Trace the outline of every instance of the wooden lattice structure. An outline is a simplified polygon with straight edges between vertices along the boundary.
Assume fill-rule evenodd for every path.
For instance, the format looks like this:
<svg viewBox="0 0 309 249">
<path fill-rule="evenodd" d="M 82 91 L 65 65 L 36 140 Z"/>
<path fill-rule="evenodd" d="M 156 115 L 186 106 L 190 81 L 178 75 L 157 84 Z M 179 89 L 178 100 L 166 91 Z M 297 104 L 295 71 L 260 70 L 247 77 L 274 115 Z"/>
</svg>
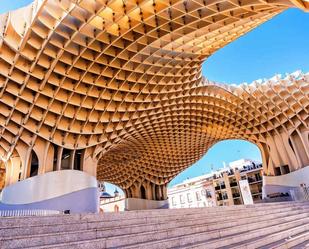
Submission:
<svg viewBox="0 0 309 249">
<path fill-rule="evenodd" d="M 207 81 L 201 74 L 201 65 L 212 54 L 227 44 L 290 7 L 296 7 L 308 10 L 308 3 L 300 0 L 169 0 L 44 0 L 10 13 L 3 14 L 0 19 L 0 154 L 11 173 L 10 183 L 30 177 L 34 151 L 37 157 L 39 174 L 61 169 L 64 151 L 71 157 L 65 167 L 73 169 L 78 154 L 83 170 L 103 180 L 116 184 L 123 188 L 128 196 L 165 200 L 166 184 L 180 172 L 201 158 L 213 144 L 224 139 L 244 139 L 255 143 L 262 151 L 265 174 L 276 174 L 278 168 L 288 165 L 290 171 L 309 165 L 308 112 L 309 76 L 304 74 L 290 75 L 283 79 L 277 78 L 240 86 L 227 86 Z"/>
</svg>

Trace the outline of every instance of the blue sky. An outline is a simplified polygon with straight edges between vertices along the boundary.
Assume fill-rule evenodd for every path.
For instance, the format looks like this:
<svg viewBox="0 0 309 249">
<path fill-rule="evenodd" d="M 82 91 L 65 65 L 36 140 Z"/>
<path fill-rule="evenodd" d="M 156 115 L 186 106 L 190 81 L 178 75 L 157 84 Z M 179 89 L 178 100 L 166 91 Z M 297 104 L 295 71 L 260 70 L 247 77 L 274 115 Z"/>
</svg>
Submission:
<svg viewBox="0 0 309 249">
<path fill-rule="evenodd" d="M 254 80 L 262 78 L 269 78 L 278 73 L 284 74 L 293 72 L 300 69 L 305 72 L 309 72 L 309 15 L 297 9 L 290 9 L 223 48 L 210 57 L 203 65 L 203 74 L 208 78 L 219 82 L 232 83 L 252 82 Z M 260 153 L 256 146 L 244 141 L 229 140 L 215 144 L 202 159 L 192 166 L 177 176 L 170 184 L 175 184 L 185 179 L 209 172 L 211 167 L 215 169 L 222 167 L 223 162 L 227 163 L 240 158 L 247 158 L 257 160 L 261 160 Z M 33 1 L 30 0 L 0 0 L 0 13 L 6 12 L 7 10 L 17 8 Z M 112 193 L 115 187 L 107 185 L 107 190 Z"/>
<path fill-rule="evenodd" d="M 251 82 L 260 78 L 269 78 L 278 73 L 284 74 L 293 72 L 299 69 L 309 73 L 309 14 L 297 9 L 289 9 L 281 14 L 226 46 L 217 52 L 206 61 L 203 66 L 203 74 L 210 79 L 227 83 L 234 83 Z"/>
<path fill-rule="evenodd" d="M 0 13 L 4 13 L 10 10 L 16 9 L 27 5 L 32 2 L 34 1 L 32 0 L 0 0 Z"/>
</svg>

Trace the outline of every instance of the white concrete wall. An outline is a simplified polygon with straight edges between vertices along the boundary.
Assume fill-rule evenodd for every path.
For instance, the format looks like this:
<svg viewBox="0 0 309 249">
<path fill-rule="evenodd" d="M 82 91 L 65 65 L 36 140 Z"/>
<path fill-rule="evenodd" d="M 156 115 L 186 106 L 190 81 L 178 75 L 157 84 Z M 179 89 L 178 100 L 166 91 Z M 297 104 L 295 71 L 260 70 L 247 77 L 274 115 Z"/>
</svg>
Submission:
<svg viewBox="0 0 309 249">
<path fill-rule="evenodd" d="M 135 198 L 128 198 L 126 199 L 125 200 L 125 204 L 126 210 L 136 210 L 153 209 L 164 208 L 168 208 L 168 200 L 157 201 L 155 200 L 150 200 Z"/>
<path fill-rule="evenodd" d="M 121 198 L 117 199 L 113 198 L 112 198 L 105 200 L 101 200 L 100 205 L 100 209 L 102 209 L 104 213 L 105 212 L 115 212 L 115 206 L 117 205 L 120 211 L 140 210 L 151 209 L 168 208 L 168 200 L 164 200 L 160 201 L 143 199 L 137 198 Z"/>
<path fill-rule="evenodd" d="M 298 187 L 303 183 L 309 186 L 309 166 L 308 166 L 295 171 L 294 171 L 288 174 L 277 176 L 263 176 L 263 184 L 264 186 L 269 185 L 278 185 L 283 186 Z"/>
<path fill-rule="evenodd" d="M 96 178 L 85 173 L 81 171 L 71 170 L 63 170 L 61 171 L 49 172 L 45 174 L 32 177 L 16 183 L 6 187 L 3 190 L 0 197 L 0 202 L 7 204 L 27 204 L 46 200 L 58 197 L 75 192 L 86 189 L 91 188 L 97 188 L 97 182 Z"/>
<path fill-rule="evenodd" d="M 276 193 L 289 193 L 292 191 L 298 191 L 300 188 L 300 184 L 304 185 L 305 184 L 308 188 L 309 184 L 309 166 L 306 167 L 295 171 L 294 171 L 288 174 L 277 176 L 263 176 L 263 199 L 268 197 L 268 195 Z"/>
</svg>

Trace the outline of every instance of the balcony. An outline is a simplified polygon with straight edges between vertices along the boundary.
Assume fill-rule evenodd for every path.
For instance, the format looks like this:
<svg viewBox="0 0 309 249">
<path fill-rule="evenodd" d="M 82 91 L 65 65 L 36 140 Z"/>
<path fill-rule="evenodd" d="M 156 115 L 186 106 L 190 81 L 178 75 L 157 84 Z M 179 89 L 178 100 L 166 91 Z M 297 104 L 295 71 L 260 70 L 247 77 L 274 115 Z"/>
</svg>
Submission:
<svg viewBox="0 0 309 249">
<path fill-rule="evenodd" d="M 234 187 L 238 186 L 237 182 L 231 182 L 230 185 L 230 187 Z"/>
<path fill-rule="evenodd" d="M 232 195 L 234 199 L 236 198 L 240 198 L 240 193 L 233 193 Z"/>
</svg>

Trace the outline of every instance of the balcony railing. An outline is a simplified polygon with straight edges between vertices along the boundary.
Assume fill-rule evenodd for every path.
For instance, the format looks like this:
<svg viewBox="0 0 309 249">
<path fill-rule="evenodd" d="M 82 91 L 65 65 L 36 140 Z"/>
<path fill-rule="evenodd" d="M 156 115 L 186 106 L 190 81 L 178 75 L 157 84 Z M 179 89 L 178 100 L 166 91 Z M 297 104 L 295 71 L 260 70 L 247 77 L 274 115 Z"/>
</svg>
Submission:
<svg viewBox="0 0 309 249">
<path fill-rule="evenodd" d="M 43 216 L 60 214 L 62 212 L 55 210 L 44 210 L 34 209 L 30 209 L 28 210 L 0 210 L 0 217 L 4 217 L 29 216 Z"/>
<path fill-rule="evenodd" d="M 230 185 L 230 187 L 234 187 L 238 186 L 237 182 L 231 182 Z"/>
</svg>

